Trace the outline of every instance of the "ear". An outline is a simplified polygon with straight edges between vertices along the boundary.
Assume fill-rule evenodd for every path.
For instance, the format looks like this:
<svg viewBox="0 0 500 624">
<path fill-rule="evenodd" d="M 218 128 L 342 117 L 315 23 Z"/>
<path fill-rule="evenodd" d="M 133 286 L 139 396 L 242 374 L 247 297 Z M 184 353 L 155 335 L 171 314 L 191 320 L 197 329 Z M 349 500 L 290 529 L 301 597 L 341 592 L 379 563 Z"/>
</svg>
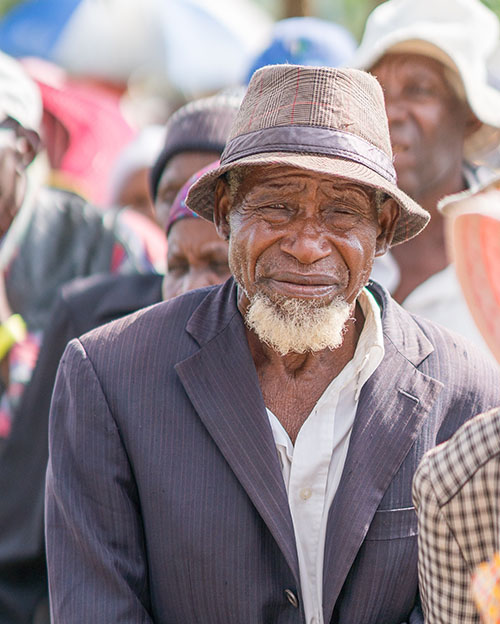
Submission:
<svg viewBox="0 0 500 624">
<path fill-rule="evenodd" d="M 231 203 L 229 189 L 227 183 L 223 178 L 219 178 L 216 187 L 215 191 L 214 208 L 213 221 L 219 236 L 225 240 L 229 239 L 230 232 L 229 213 L 232 206 Z"/>
<path fill-rule="evenodd" d="M 41 148 L 41 141 L 39 136 L 36 132 L 24 129 L 17 133 L 16 146 L 18 152 L 20 156 L 22 167 L 25 168 L 34 160 Z"/>
<path fill-rule="evenodd" d="M 475 132 L 481 127 L 482 123 L 474 114 L 469 108 L 469 113 L 465 125 L 465 137 L 467 138 Z"/>
<path fill-rule="evenodd" d="M 397 222 L 400 216 L 400 205 L 391 197 L 387 197 L 380 207 L 378 214 L 378 233 L 376 241 L 376 245 L 375 256 L 381 256 L 387 252 L 392 242 Z"/>
</svg>

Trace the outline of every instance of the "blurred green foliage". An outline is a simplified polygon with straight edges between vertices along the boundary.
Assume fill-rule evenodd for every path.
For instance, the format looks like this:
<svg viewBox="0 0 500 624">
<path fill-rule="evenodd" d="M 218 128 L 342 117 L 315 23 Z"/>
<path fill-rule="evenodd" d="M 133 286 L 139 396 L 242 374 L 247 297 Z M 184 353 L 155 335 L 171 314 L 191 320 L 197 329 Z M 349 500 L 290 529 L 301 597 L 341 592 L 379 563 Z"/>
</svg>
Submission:
<svg viewBox="0 0 500 624">
<path fill-rule="evenodd" d="M 4 15 L 4 14 L 17 4 L 21 4 L 19 3 L 23 0 L 0 0 L 0 16 Z"/>
<path fill-rule="evenodd" d="M 384 0 L 310 0 L 311 14 L 322 18 L 329 19 L 344 25 L 359 39 L 362 35 L 366 19 L 369 13 Z M 255 3 L 263 7 L 276 19 L 280 19 L 284 15 L 287 0 L 254 0 Z M 482 2 L 496 13 L 500 19 L 500 0 L 482 0 Z"/>
<path fill-rule="evenodd" d="M 500 0 L 482 0 L 484 4 L 494 11 L 500 19 Z"/>
</svg>

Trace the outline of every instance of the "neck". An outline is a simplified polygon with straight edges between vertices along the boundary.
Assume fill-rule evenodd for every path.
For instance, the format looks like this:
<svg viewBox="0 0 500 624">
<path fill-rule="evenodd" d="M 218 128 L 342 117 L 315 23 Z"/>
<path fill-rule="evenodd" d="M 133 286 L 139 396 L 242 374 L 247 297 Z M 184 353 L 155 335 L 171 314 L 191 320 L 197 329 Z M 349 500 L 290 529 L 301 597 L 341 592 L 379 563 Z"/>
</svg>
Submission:
<svg viewBox="0 0 500 624">
<path fill-rule="evenodd" d="M 438 210 L 437 205 L 442 198 L 448 195 L 460 192 L 467 187 L 460 168 L 454 175 L 449 177 L 444 184 L 435 189 L 431 189 L 414 199 L 431 214 L 431 219 L 423 232 L 403 245 L 396 247 L 391 251 L 399 266 L 401 274 L 401 281 L 393 296 L 401 304 L 407 297 L 418 286 L 435 274 L 446 268 L 450 261 L 447 253 L 445 237 L 444 218 Z M 418 263 L 414 259 L 418 257 Z"/>
<path fill-rule="evenodd" d="M 441 184 L 437 187 L 423 190 L 415 199 L 418 203 L 430 213 L 432 217 L 440 214 L 437 210 L 437 206 L 440 200 L 449 195 L 460 192 L 466 189 L 467 185 L 463 176 L 462 167 L 460 167 Z"/>
<path fill-rule="evenodd" d="M 254 331 L 246 328 L 247 337 L 251 353 L 257 370 L 262 368 L 280 370 L 282 374 L 292 377 L 296 377 L 309 372 L 328 363 L 329 369 L 332 373 L 332 378 L 338 374 L 353 357 L 364 322 L 364 318 L 360 307 L 356 304 L 354 318 L 350 318 L 346 324 L 342 343 L 337 349 L 324 349 L 320 351 L 301 353 L 289 353 L 283 356 L 266 344 L 262 342 Z"/>
</svg>

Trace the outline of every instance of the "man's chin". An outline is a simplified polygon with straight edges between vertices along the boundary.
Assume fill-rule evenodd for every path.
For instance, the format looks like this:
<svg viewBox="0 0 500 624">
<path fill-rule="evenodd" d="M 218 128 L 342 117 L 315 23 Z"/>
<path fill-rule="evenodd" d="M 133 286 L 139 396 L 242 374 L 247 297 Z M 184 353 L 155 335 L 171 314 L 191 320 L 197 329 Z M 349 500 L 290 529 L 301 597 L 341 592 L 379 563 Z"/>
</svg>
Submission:
<svg viewBox="0 0 500 624">
<path fill-rule="evenodd" d="M 327 302 L 321 299 L 288 298 L 275 294 L 272 299 L 266 295 L 259 293 L 251 299 L 245 318 L 248 327 L 255 332 L 259 339 L 282 356 L 292 353 L 306 353 L 338 348 L 342 343 L 347 321 L 351 315 L 351 307 L 345 300 L 337 298 L 333 301 Z"/>
</svg>

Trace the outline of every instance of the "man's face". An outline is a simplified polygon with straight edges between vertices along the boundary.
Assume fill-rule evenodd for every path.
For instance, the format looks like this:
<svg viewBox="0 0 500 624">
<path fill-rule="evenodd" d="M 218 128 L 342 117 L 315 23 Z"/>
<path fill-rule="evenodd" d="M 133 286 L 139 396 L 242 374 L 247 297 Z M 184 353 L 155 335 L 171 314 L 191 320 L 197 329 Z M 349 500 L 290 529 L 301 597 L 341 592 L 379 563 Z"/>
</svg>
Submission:
<svg viewBox="0 0 500 624">
<path fill-rule="evenodd" d="M 466 103 L 459 98 L 447 80 L 444 65 L 434 59 L 416 54 L 393 53 L 385 55 L 371 70 L 383 87 L 398 181 L 398 186 L 416 200 L 430 192 L 437 191 L 462 169 L 464 140 L 475 120 Z"/>
<path fill-rule="evenodd" d="M 320 173 L 302 171 L 296 168 L 282 166 L 250 167 L 236 195 L 233 199 L 227 185 L 220 181 L 216 195 L 215 221 L 220 232 L 230 239 L 229 261 L 232 271 L 250 301 L 258 292 L 273 301 L 288 299 L 306 300 L 317 306 L 326 306 L 339 297 L 353 305 L 359 292 L 368 280 L 375 254 L 383 253 L 390 242 L 394 226 L 398 216 L 398 207 L 393 200 L 386 200 L 377 214 L 372 189 Z"/>
<path fill-rule="evenodd" d="M 0 124 L 0 237 L 3 237 L 9 228 L 22 203 L 25 189 L 25 184 L 23 152 L 23 147 L 20 143 L 20 140 L 16 134 L 15 128 L 7 124 Z"/>
<path fill-rule="evenodd" d="M 168 234 L 167 272 L 163 284 L 163 292 L 165 300 L 169 299 L 194 289 L 221 283 L 230 277 L 230 272 L 228 264 L 228 243 L 219 237 L 213 224 L 201 218 L 191 218 L 187 217 L 173 223 Z"/>
<path fill-rule="evenodd" d="M 131 208 L 142 214 L 156 223 L 156 216 L 154 206 L 151 199 L 149 189 L 149 168 L 144 167 L 136 170 L 130 173 L 124 181 L 118 193 L 116 200 L 117 206 L 126 206 Z"/>
<path fill-rule="evenodd" d="M 220 154 L 216 152 L 182 152 L 172 157 L 168 162 L 163 172 L 159 182 L 155 204 L 157 220 L 165 228 L 171 208 L 176 195 L 189 178 L 202 168 L 219 159 Z"/>
</svg>

